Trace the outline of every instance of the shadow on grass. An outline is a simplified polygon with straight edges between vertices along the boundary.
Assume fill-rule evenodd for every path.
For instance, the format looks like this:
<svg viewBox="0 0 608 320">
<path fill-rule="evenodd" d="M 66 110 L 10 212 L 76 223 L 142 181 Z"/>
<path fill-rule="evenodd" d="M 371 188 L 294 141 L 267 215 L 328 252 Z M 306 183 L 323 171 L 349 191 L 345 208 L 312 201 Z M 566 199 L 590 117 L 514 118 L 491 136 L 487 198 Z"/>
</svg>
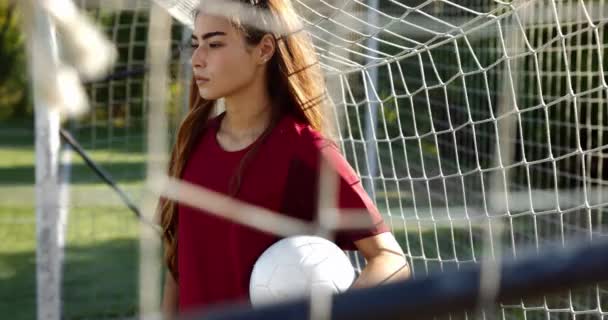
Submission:
<svg viewBox="0 0 608 320">
<path fill-rule="evenodd" d="M 145 176 L 145 162 L 97 162 L 98 165 L 111 175 L 115 182 L 133 182 L 142 181 Z M 0 167 L 0 185 L 30 185 L 35 183 L 35 167 L 27 165 L 25 166 Z M 72 164 L 71 171 L 70 184 L 88 184 L 93 183 L 95 184 L 102 183 L 102 180 L 94 173 L 92 169 L 85 164 Z"/>
<path fill-rule="evenodd" d="M 89 151 L 92 149 L 98 150 L 117 151 L 125 152 L 132 151 L 142 151 L 145 144 L 147 132 L 141 126 L 123 127 L 110 126 L 106 124 L 94 126 L 88 125 L 76 130 L 67 129 L 82 146 Z M 5 138 L 0 140 L 0 147 L 34 147 L 35 130 L 33 119 L 17 119 L 15 120 L 0 120 L 0 133 Z"/>
<path fill-rule="evenodd" d="M 91 319 L 121 317 L 128 317 L 136 314 L 138 297 L 138 241 L 134 239 L 118 239 L 93 245 L 68 247 L 64 263 L 62 293 L 63 312 L 62 319 Z M 0 304 L 0 314 L 11 319 L 36 319 L 36 276 L 35 251 L 14 254 L 0 254 Z"/>
</svg>

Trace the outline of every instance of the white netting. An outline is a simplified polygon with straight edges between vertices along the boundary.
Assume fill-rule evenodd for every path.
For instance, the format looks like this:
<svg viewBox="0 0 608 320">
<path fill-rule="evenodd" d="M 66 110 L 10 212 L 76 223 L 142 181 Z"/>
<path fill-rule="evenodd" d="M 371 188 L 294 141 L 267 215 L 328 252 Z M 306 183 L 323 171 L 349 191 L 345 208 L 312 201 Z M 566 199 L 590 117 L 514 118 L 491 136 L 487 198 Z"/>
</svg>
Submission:
<svg viewBox="0 0 608 320">
<path fill-rule="evenodd" d="M 92 108 L 87 116 L 77 121 L 68 122 L 66 126 L 95 161 L 108 172 L 119 186 L 128 194 L 141 210 L 150 209 L 144 205 L 144 191 L 147 174 L 147 153 L 152 149 L 148 142 L 148 118 L 152 101 L 149 87 L 151 63 L 148 50 L 150 33 L 149 27 L 151 14 L 150 1 L 77 1 L 79 5 L 95 20 L 117 47 L 119 56 L 114 72 L 107 79 L 93 82 L 87 86 Z M 140 313 L 140 303 L 145 295 L 141 293 L 142 281 L 137 277 L 145 271 L 140 268 L 140 261 L 145 259 L 138 240 L 142 235 L 137 218 L 107 185 L 103 184 L 92 171 L 77 160 L 71 167 L 70 209 L 64 278 L 63 307 L 66 317 L 127 317 Z M 171 46 L 172 63 L 166 66 L 172 74 L 172 84 L 168 95 L 170 100 L 166 110 L 170 128 L 173 133 L 182 113 L 182 106 L 186 99 L 185 86 L 180 85 L 179 76 L 183 68 L 180 64 L 179 45 L 182 41 L 182 25 L 174 23 L 166 44 Z M 79 249 L 83 242 L 87 243 L 86 247 Z M 73 159 L 79 159 L 78 155 L 72 155 Z M 82 255 L 90 257 L 83 260 Z"/>
<path fill-rule="evenodd" d="M 525 249 L 538 248 L 554 240 L 567 245 L 570 238 L 582 237 L 590 238 L 606 234 L 604 183 L 605 135 L 608 126 L 606 68 L 608 6 L 604 0 L 454 1 L 417 0 L 413 1 L 293 0 L 293 4 L 313 38 L 328 84 L 328 94 L 336 108 L 340 144 L 347 158 L 360 175 L 406 253 L 416 277 L 480 261 L 485 245 L 494 253 L 516 256 Z M 137 72 L 148 67 L 146 56 L 149 1 L 109 1 L 79 0 L 119 48 L 118 77 L 88 85 L 92 108 L 90 116 L 67 125 L 96 160 L 111 172 L 120 185 L 137 197 L 145 179 L 146 122 L 148 99 L 145 74 Z M 71 167 L 71 197 L 66 259 L 63 302 L 67 317 L 127 316 L 136 312 L 137 284 L 105 281 L 122 272 L 127 275 L 115 281 L 136 280 L 136 222 L 127 209 L 78 162 Z M 605 288 L 600 285 L 574 292 L 502 306 L 498 313 L 501 318 L 599 318 L 606 315 L 607 296 Z M 177 50 L 171 65 L 172 77 L 169 113 L 172 127 L 183 113 L 188 66 Z M 176 18 L 172 35 L 172 50 L 188 37 L 195 1 L 157 1 Z M 489 231 L 491 241 L 486 241 L 484 231 Z M 109 258 L 115 263 L 98 263 Z"/>
</svg>

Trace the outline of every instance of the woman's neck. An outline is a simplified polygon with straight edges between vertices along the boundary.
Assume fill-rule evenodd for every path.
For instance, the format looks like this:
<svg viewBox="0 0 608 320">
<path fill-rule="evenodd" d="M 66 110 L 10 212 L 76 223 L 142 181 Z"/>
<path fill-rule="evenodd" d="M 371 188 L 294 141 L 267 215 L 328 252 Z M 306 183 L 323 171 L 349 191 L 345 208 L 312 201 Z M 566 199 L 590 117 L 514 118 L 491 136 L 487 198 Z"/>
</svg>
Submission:
<svg viewBox="0 0 608 320">
<path fill-rule="evenodd" d="M 234 141 L 241 141 L 254 140 L 265 131 L 271 120 L 272 112 L 271 100 L 267 95 L 259 94 L 242 94 L 238 96 L 225 97 L 225 107 L 226 111 L 221 123 L 220 130 L 221 134 Z M 257 90 L 257 92 L 263 92 L 263 90 Z"/>
</svg>

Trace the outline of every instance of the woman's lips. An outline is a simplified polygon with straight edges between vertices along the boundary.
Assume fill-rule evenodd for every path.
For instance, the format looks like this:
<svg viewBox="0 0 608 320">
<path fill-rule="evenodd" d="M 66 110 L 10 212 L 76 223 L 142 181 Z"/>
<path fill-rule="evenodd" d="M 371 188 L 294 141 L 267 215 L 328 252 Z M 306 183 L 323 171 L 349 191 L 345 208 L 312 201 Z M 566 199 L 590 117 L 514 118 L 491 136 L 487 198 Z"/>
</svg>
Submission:
<svg viewBox="0 0 608 320">
<path fill-rule="evenodd" d="M 204 83 L 209 81 L 209 79 L 204 77 L 195 77 L 195 81 L 198 83 Z"/>
</svg>

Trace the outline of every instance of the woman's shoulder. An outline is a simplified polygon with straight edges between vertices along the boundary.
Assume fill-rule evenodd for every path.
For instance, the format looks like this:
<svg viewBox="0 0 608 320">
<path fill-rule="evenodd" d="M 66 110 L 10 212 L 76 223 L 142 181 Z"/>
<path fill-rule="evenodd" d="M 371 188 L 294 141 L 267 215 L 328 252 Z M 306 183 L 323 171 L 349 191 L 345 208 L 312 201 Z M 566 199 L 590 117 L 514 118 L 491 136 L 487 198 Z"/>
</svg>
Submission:
<svg viewBox="0 0 608 320">
<path fill-rule="evenodd" d="M 289 138 L 285 140 L 289 143 L 289 147 L 294 151 L 294 156 L 304 163 L 312 167 L 319 168 L 321 158 L 334 170 L 347 181 L 353 183 L 358 181 L 358 177 L 342 153 L 338 144 L 307 124 L 293 118 L 287 119 L 288 123 L 287 127 L 289 131 Z"/>
<path fill-rule="evenodd" d="M 303 153 L 318 152 L 327 147 L 336 145 L 329 139 L 325 137 L 322 133 L 315 129 L 310 125 L 298 119 L 291 115 L 285 115 L 280 126 L 281 135 L 285 138 L 285 142 L 292 146 L 299 153 Z"/>
</svg>

